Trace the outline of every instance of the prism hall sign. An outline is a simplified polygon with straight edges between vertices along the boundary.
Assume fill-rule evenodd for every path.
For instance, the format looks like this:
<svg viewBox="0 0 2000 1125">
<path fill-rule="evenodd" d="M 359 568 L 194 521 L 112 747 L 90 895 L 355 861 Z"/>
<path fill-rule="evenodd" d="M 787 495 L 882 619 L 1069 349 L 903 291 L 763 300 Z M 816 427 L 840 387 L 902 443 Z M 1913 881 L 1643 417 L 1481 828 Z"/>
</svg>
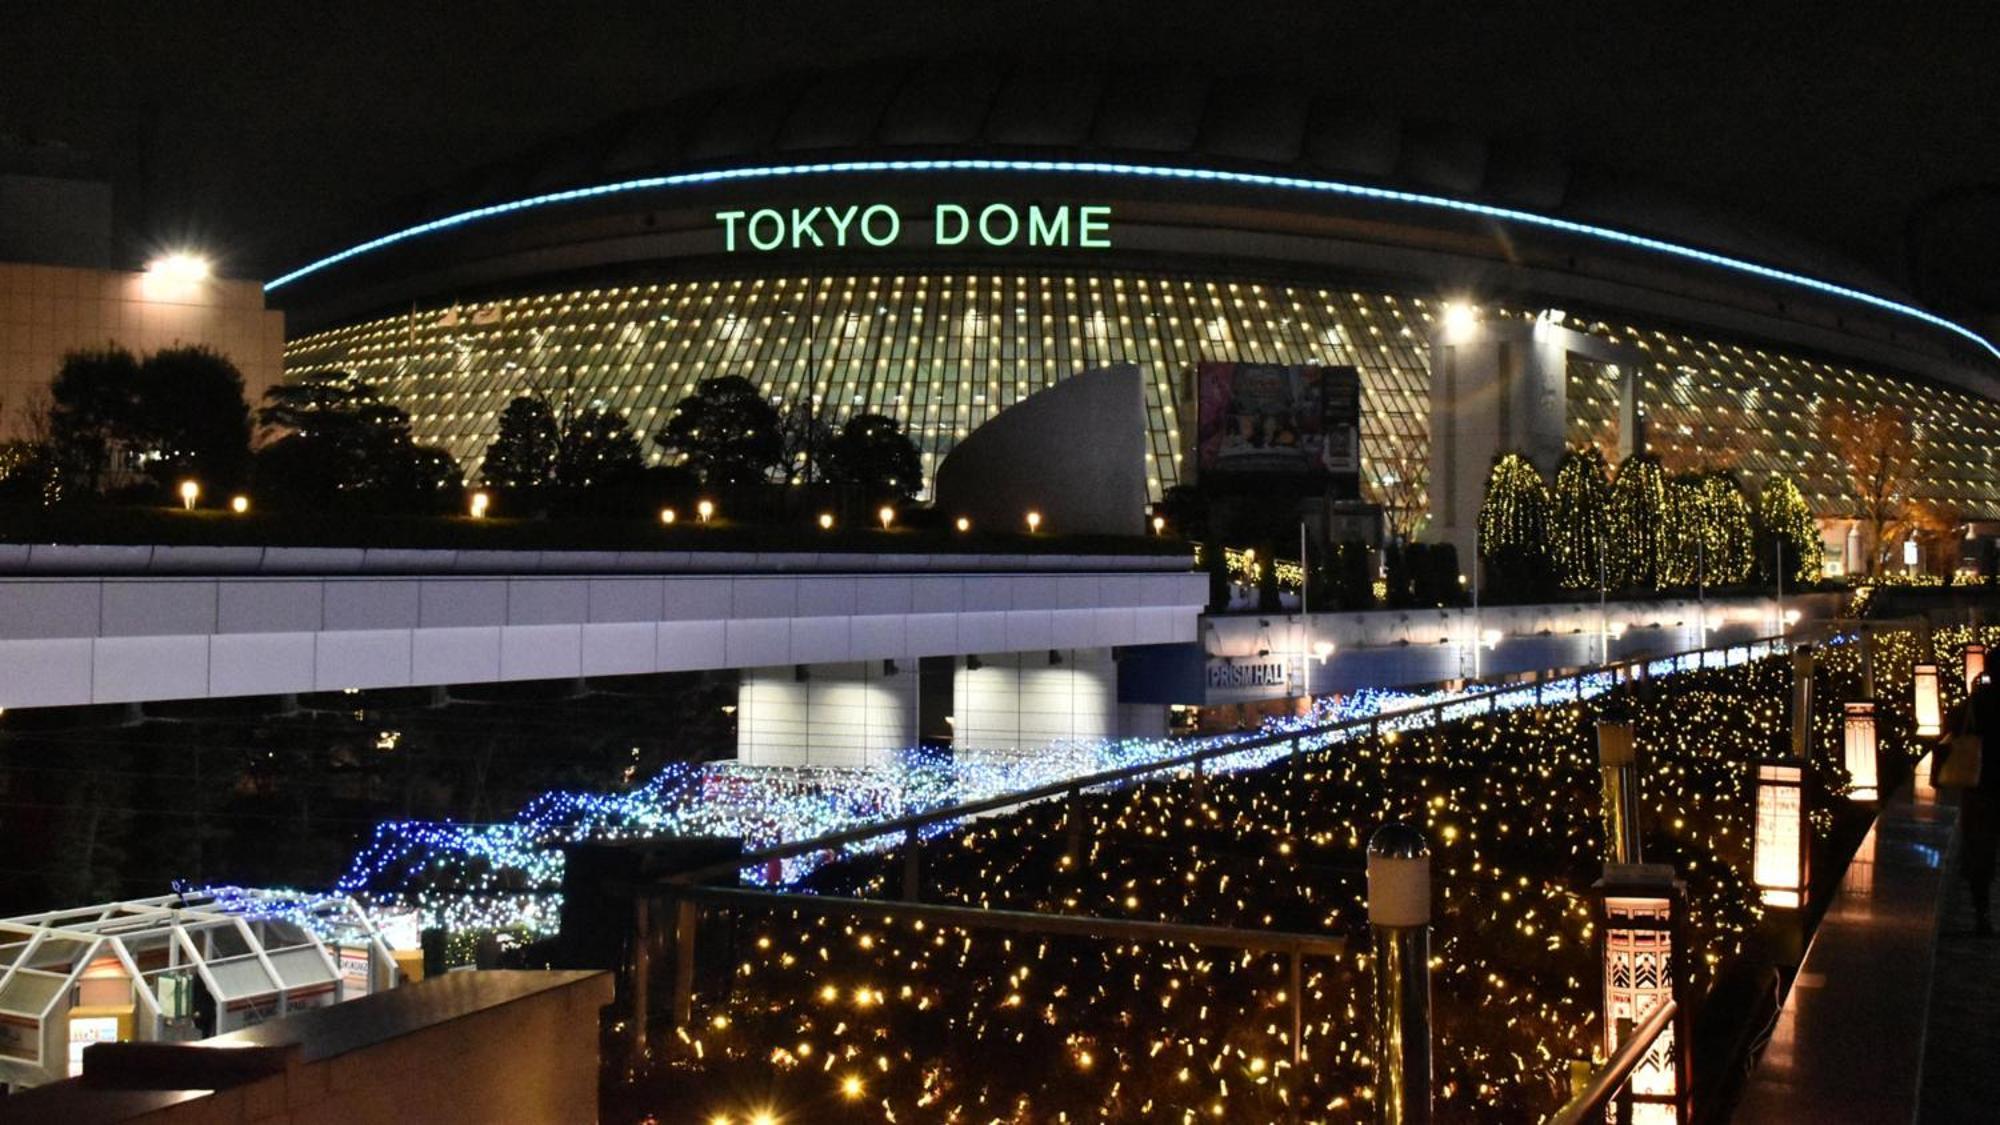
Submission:
<svg viewBox="0 0 2000 1125">
<path fill-rule="evenodd" d="M 942 202 L 933 208 L 929 245 L 946 248 L 962 246 L 1109 249 L 1109 205 L 1029 205 L 1024 208 L 1000 202 L 977 208 Z M 714 218 L 723 226 L 725 252 L 791 250 L 859 246 L 886 248 L 903 241 L 904 227 L 901 213 L 891 205 L 822 205 L 802 208 L 717 211 Z"/>
</svg>

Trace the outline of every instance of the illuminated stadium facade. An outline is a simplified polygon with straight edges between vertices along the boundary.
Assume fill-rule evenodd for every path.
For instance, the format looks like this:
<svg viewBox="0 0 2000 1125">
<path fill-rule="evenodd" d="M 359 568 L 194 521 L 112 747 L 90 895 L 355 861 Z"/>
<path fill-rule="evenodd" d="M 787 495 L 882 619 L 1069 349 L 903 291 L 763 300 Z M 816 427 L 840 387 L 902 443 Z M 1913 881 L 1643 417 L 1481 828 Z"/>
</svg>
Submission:
<svg viewBox="0 0 2000 1125">
<path fill-rule="evenodd" d="M 957 440 L 1016 400 L 1080 370 L 1130 361 L 1147 375 L 1148 487 L 1154 497 L 1189 476 L 1193 389 L 1185 374 L 1199 360 L 1352 364 L 1362 372 L 1364 477 L 1378 499 L 1397 505 L 1428 468 L 1434 529 L 1462 535 L 1465 495 L 1497 447 L 1556 450 L 1565 442 L 1628 448 L 1641 411 L 1648 444 L 1670 463 L 1794 474 L 1823 517 L 1853 516 L 1835 456 L 1819 439 L 1815 413 L 1824 399 L 1892 402 L 1908 410 L 1928 453 L 1920 497 L 1969 519 L 2000 518 L 2000 475 L 1988 453 L 2000 428 L 1994 345 L 1809 246 L 1701 213 L 1530 150 L 1350 112 L 1337 100 L 1226 85 L 1132 90 L 1087 74 L 920 67 L 708 95 L 619 123 L 416 205 L 408 225 L 274 279 L 270 295 L 290 314 L 289 374 L 344 369 L 379 386 L 473 474 L 509 398 L 534 390 L 604 403 L 651 435 L 701 378 L 744 374 L 782 405 L 812 399 L 828 422 L 864 410 L 899 418 L 920 447 L 928 477 Z"/>
</svg>

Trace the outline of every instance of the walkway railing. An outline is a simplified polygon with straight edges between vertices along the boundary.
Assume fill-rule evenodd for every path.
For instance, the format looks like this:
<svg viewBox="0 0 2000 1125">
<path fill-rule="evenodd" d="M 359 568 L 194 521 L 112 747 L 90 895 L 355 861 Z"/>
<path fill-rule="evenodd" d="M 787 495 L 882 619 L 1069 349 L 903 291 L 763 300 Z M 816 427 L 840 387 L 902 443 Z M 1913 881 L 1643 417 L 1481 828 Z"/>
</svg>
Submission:
<svg viewBox="0 0 2000 1125">
<path fill-rule="evenodd" d="M 1349 951 L 1345 937 L 1228 927 L 918 903 L 892 903 L 861 899 L 714 887 L 682 887 L 670 893 L 674 911 L 673 946 L 676 958 L 672 1010 L 675 1025 L 688 1026 L 692 1017 L 701 906 L 774 912 L 788 910 L 830 917 L 918 920 L 929 926 L 1003 931 L 1137 942 L 1180 943 L 1283 956 L 1288 960 L 1289 977 L 1285 995 L 1290 1020 L 1292 1065 L 1301 1063 L 1304 1019 L 1303 959 L 1308 956 L 1339 958 Z M 633 978 L 635 989 L 644 989 L 650 977 L 651 935 L 642 933 Z M 638 1025 L 637 1042 L 644 1043 L 647 1004 L 641 996 L 635 1004 Z"/>
<path fill-rule="evenodd" d="M 1572 1099 L 1546 1120 L 1545 1125 L 1579 1125 L 1583 1122 L 1607 1120 L 1606 1111 L 1617 1100 L 1617 1114 L 1609 1119 L 1622 1125 L 1632 1120 L 1630 1076 L 1651 1051 L 1658 1038 L 1671 1026 L 1678 1009 L 1675 1001 L 1668 999 L 1656 1005 L 1647 1016 L 1625 1039 L 1607 1062 L 1593 1074 L 1581 1090 Z"/>
<path fill-rule="evenodd" d="M 1704 667 L 1725 666 L 1780 650 L 1789 638 L 1781 635 L 1677 653 L 1629 658 L 1592 668 L 1565 679 L 1510 685 L 1425 705 L 1298 731 L 1285 731 L 1204 746 L 1184 754 L 1059 781 L 975 801 L 949 804 L 930 810 L 807 839 L 774 845 L 674 875 L 670 883 L 694 884 L 744 872 L 761 872 L 788 861 L 831 853 L 872 840 L 899 836 L 905 847 L 904 898 L 914 901 L 920 881 L 920 846 L 924 835 L 939 833 L 961 820 L 1060 797 L 1067 798 L 1079 810 L 1085 792 L 1183 772 L 1192 772 L 1199 782 L 1217 760 L 1254 755 L 1243 767 L 1268 765 L 1283 759 L 1295 770 L 1304 754 L 1353 737 L 1422 728 L 1521 706 L 1580 701 L 1628 680 Z M 1081 830 L 1081 816 L 1069 817 L 1073 853 Z"/>
</svg>

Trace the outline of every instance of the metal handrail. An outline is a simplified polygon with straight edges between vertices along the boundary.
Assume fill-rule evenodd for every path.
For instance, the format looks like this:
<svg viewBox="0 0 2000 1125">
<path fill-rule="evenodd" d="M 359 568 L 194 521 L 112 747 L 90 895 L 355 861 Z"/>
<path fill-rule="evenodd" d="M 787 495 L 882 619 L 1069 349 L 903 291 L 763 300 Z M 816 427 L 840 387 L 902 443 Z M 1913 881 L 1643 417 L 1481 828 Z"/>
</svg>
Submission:
<svg viewBox="0 0 2000 1125">
<path fill-rule="evenodd" d="M 798 841 L 774 845 L 673 875 L 665 882 L 689 884 L 878 837 L 900 834 L 914 840 L 925 826 L 1013 807 L 1159 773 L 1198 766 L 1211 760 L 1290 742 L 1296 755 L 1302 740 L 1381 726 L 1384 721 L 1403 722 L 1426 713 L 1486 704 L 1489 715 L 1499 697 L 1545 686 L 1511 683 L 1494 689 L 1405 710 L 1388 712 L 1294 732 L 1283 732 L 1209 746 L 1181 755 L 1054 782 L 974 801 L 957 803 Z M 1782 634 L 1698 649 L 1633 657 L 1579 671 L 1571 680 L 1669 660 L 1784 642 L 1791 638 Z"/>
<path fill-rule="evenodd" d="M 1579 1125 L 1586 1120 L 1600 1120 L 1605 1107 L 1619 1091 L 1677 1013 L 1677 1003 L 1670 997 L 1657 1004 L 1580 1091 L 1545 1121 L 1543 1125 Z"/>
<path fill-rule="evenodd" d="M 687 887 L 673 892 L 677 899 L 726 906 L 747 906 L 762 910 L 799 909 L 823 914 L 871 916 L 883 918 L 920 917 L 928 922 L 952 926 L 1099 938 L 1121 938 L 1220 946 L 1255 952 L 1342 956 L 1349 950 L 1346 937 L 1095 916 L 970 907 L 931 903 L 898 902 L 720 887 Z"/>
</svg>

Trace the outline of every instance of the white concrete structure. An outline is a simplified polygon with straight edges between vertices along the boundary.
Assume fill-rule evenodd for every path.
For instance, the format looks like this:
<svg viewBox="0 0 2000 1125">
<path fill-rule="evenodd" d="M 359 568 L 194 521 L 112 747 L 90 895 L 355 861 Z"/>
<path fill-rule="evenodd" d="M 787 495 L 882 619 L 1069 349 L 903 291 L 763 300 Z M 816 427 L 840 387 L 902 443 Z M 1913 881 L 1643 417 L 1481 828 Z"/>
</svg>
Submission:
<svg viewBox="0 0 2000 1125">
<path fill-rule="evenodd" d="M 1207 586 L 1184 557 L 708 555 L 415 552 L 166 551 L 145 549 L 0 548 L 0 707 L 32 707 L 811 664 L 1193 641 Z M 115 576 L 44 577 L 94 558 L 97 571 L 129 570 Z M 239 571 L 211 576 L 169 577 L 175 568 Z M 395 563 L 405 574 L 368 574 Z"/>
<path fill-rule="evenodd" d="M 895 752 L 917 744 L 917 661 L 903 661 L 891 672 L 884 661 L 869 660 L 812 666 L 746 669 L 739 689 L 737 721 L 738 760 L 752 765 L 864 766 L 884 761 Z"/>
<path fill-rule="evenodd" d="M 1552 474 L 1566 447 L 1568 358 L 1573 354 L 1625 366 L 1619 405 L 1618 456 L 1630 453 L 1638 430 L 1633 375 L 1644 354 L 1562 326 L 1549 314 L 1530 322 L 1516 318 L 1481 320 L 1467 307 L 1443 315 L 1431 343 L 1429 494 L 1432 529 L 1427 538 L 1455 544 L 1460 560 L 1472 560 L 1477 516 L 1493 459 L 1504 452 L 1521 452 L 1545 475 Z"/>
</svg>

